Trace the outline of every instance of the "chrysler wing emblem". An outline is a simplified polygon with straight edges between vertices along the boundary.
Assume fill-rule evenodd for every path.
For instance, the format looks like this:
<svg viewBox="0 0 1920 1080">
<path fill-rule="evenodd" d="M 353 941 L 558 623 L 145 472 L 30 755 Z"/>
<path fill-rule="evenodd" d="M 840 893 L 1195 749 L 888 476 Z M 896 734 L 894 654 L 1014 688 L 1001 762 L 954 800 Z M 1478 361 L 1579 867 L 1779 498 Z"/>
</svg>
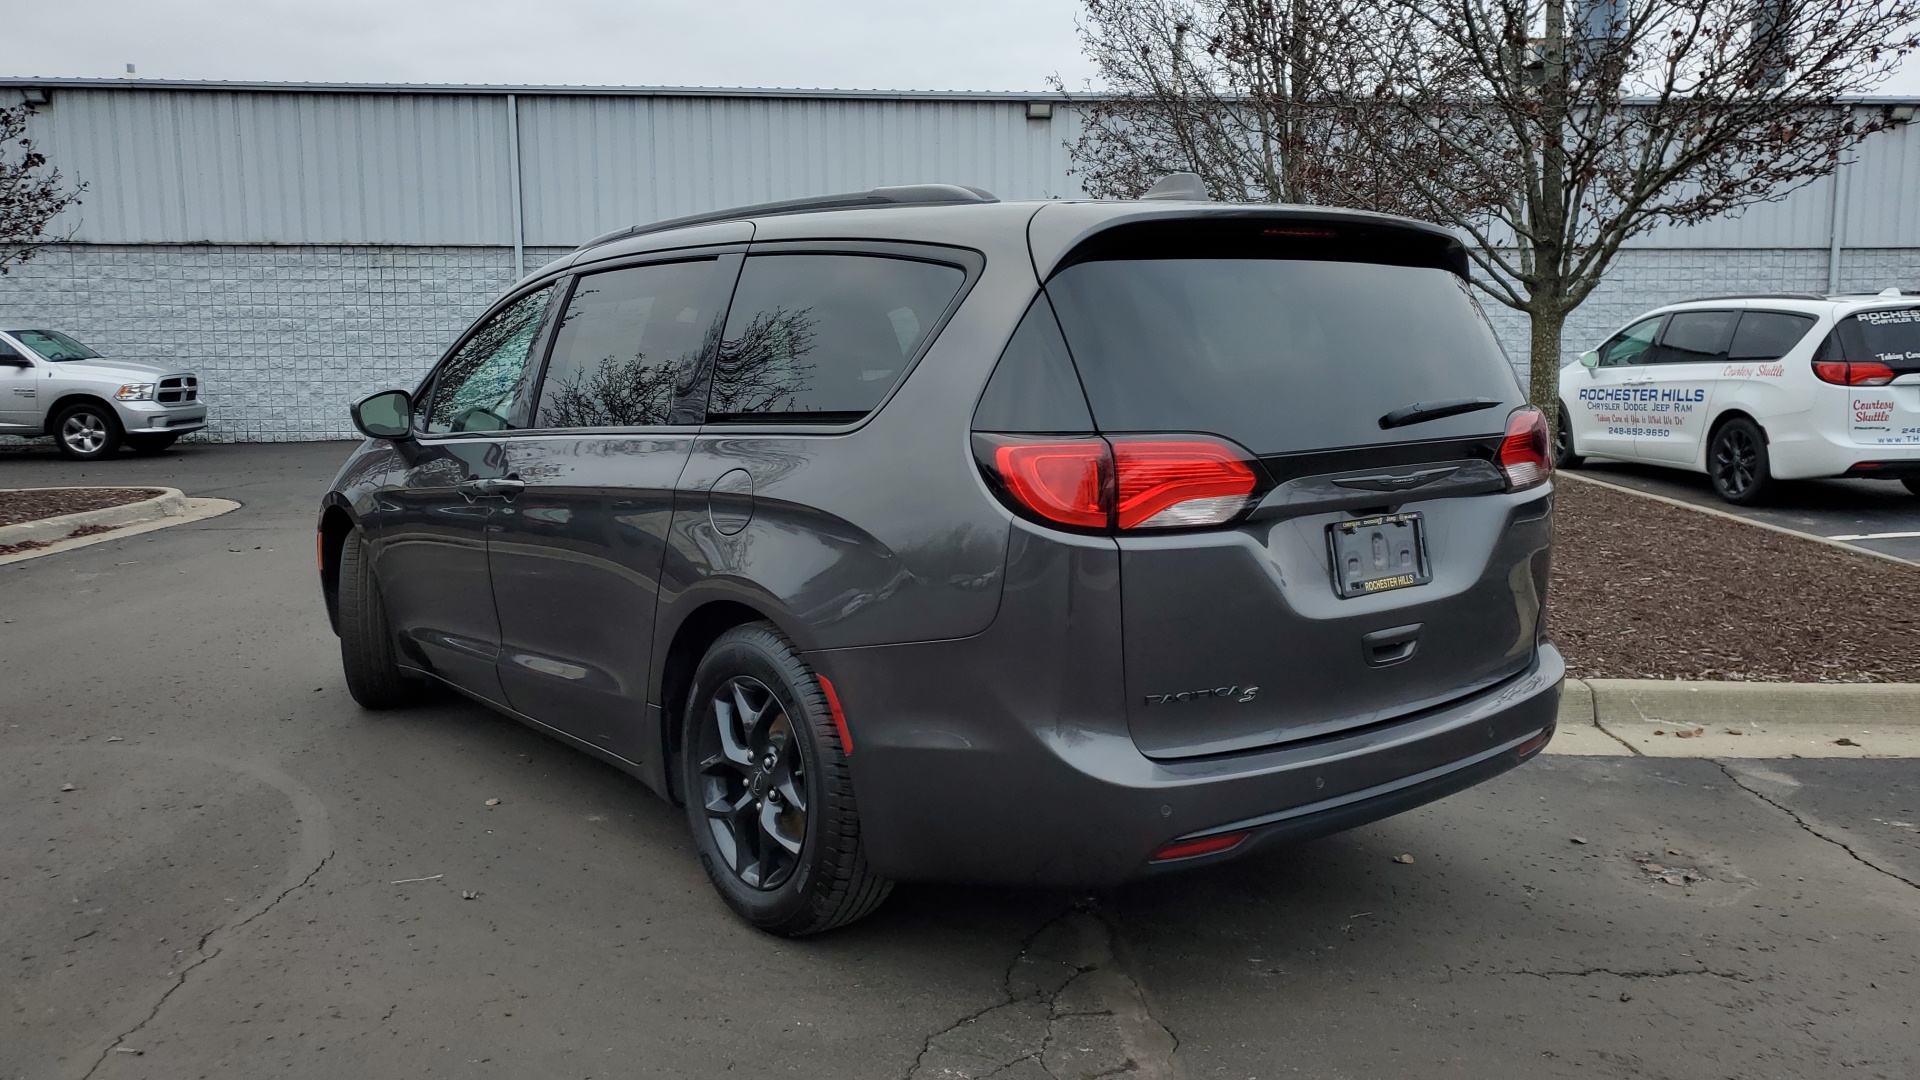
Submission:
<svg viewBox="0 0 1920 1080">
<path fill-rule="evenodd" d="M 1458 465 L 1404 473 L 1388 473 L 1333 479 L 1332 483 L 1341 487 L 1387 492 L 1407 490 L 1433 483 L 1458 471 Z"/>
</svg>

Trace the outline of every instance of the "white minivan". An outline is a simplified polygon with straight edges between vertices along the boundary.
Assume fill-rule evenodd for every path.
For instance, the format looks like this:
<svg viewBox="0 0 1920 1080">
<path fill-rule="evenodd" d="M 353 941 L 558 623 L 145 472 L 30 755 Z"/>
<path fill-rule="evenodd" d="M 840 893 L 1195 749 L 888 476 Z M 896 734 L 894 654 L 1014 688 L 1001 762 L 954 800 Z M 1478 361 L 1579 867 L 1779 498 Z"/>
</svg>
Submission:
<svg viewBox="0 0 1920 1080">
<path fill-rule="evenodd" d="M 1774 480 L 1846 477 L 1898 480 L 1920 495 L 1920 298 L 1891 289 L 1873 296 L 1825 296 L 1810 294 L 1727 297 L 1670 305 L 1640 317 L 1562 369 L 1555 452 L 1562 468 L 1591 457 L 1665 465 L 1708 474 L 1718 495 L 1740 505 L 1760 500 Z"/>
</svg>

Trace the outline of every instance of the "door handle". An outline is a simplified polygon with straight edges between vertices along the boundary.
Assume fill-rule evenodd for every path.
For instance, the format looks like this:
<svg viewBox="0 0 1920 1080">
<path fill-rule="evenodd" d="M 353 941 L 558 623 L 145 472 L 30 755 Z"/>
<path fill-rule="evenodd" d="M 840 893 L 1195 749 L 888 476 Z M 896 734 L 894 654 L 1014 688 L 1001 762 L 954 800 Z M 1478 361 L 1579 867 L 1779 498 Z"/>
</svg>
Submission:
<svg viewBox="0 0 1920 1080">
<path fill-rule="evenodd" d="M 473 498 L 488 497 L 504 497 L 509 498 L 523 490 L 526 486 L 525 482 L 513 476 L 498 478 L 484 478 L 465 481 L 456 485 L 456 490 Z"/>
</svg>

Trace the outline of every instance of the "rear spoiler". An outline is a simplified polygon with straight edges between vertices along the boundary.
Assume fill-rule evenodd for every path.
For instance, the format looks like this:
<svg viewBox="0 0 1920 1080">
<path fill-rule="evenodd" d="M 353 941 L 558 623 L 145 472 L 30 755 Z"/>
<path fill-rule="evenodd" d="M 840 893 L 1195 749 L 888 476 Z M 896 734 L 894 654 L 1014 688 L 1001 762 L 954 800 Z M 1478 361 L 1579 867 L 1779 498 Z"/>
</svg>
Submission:
<svg viewBox="0 0 1920 1080">
<path fill-rule="evenodd" d="M 1465 246 L 1451 234 L 1431 224 L 1379 214 L 1300 207 L 1193 207 L 1171 212 L 1145 207 L 1138 216 L 1110 217 L 1070 239 L 1051 266 L 1042 267 L 1039 247 L 1047 240 L 1042 222 L 1056 207 L 1049 206 L 1036 216 L 1030 236 L 1035 245 L 1036 269 L 1046 279 L 1077 263 L 1121 259 L 1218 258 L 1274 258 L 1376 263 L 1445 269 L 1466 280 L 1470 272 Z M 1057 219 L 1047 225 L 1071 225 Z"/>
</svg>

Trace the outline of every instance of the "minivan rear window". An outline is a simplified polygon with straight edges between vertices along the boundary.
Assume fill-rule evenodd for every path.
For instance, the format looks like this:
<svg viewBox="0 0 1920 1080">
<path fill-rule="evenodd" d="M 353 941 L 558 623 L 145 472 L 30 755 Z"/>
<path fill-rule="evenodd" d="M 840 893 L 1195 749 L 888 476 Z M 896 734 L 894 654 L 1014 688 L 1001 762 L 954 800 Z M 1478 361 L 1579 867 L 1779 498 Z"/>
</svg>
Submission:
<svg viewBox="0 0 1920 1080">
<path fill-rule="evenodd" d="M 1900 375 L 1920 371 L 1920 307 L 1860 311 L 1839 321 L 1833 334 L 1841 348 L 1842 357 L 1849 362 L 1878 362 L 1886 365 Z"/>
<path fill-rule="evenodd" d="M 1508 410 L 1525 400 L 1512 368 L 1466 283 L 1445 269 L 1337 261 L 1203 258 L 1098 261 L 1070 266 L 1047 284 L 1098 426 L 1103 431 L 1192 431 L 1224 436 L 1261 455 L 1477 435 L 1504 430 Z M 1415 403 L 1477 397 L 1495 399 L 1505 406 L 1383 430 L 1380 417 Z"/>
</svg>

